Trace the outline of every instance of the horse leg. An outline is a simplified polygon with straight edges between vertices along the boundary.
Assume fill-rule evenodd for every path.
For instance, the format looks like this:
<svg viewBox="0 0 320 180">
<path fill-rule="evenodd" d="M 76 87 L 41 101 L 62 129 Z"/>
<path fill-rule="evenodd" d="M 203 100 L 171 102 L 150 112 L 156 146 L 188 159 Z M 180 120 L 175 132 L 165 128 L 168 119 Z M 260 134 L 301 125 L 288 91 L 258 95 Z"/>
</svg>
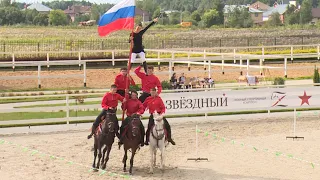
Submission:
<svg viewBox="0 0 320 180">
<path fill-rule="evenodd" d="M 132 149 L 132 153 L 130 161 L 130 166 L 129 173 L 132 174 L 133 163 L 135 154 L 137 149 L 137 147 L 133 148 Z"/>
<path fill-rule="evenodd" d="M 154 152 L 154 157 L 153 155 L 154 159 L 153 162 L 153 167 L 157 166 L 156 165 L 156 159 L 157 149 L 155 147 Z"/>
<path fill-rule="evenodd" d="M 161 149 L 160 148 L 161 153 L 160 157 L 161 155 L 160 168 L 163 172 L 164 170 L 164 166 L 165 156 L 164 152 L 165 154 L 165 147 L 164 149 L 165 144 L 163 142 Z"/>
<path fill-rule="evenodd" d="M 106 167 L 105 154 L 108 148 L 108 146 L 106 146 L 103 151 L 102 162 L 101 160 L 102 168 L 103 169 L 107 168 Z"/>
<path fill-rule="evenodd" d="M 106 155 L 104 163 L 102 168 L 105 169 L 108 161 L 109 160 L 109 156 L 112 148 L 112 145 L 108 145 L 108 147 L 107 145 L 105 149 L 107 149 L 107 155 Z"/>
<path fill-rule="evenodd" d="M 127 150 L 124 146 L 124 151 L 125 153 L 123 159 L 123 161 L 122 161 L 124 165 L 123 170 L 125 172 L 126 172 L 126 168 L 127 154 Z"/>
<path fill-rule="evenodd" d="M 151 157 L 150 160 L 150 168 L 149 173 L 153 174 L 153 166 L 154 162 L 153 164 L 154 156 L 153 158 L 154 152 L 153 153 L 154 149 L 150 144 L 150 153 Z"/>
<path fill-rule="evenodd" d="M 94 159 L 92 167 L 95 168 L 96 168 L 96 162 L 97 152 L 98 146 L 96 142 L 96 141 L 95 139 L 94 146 Z"/>
<path fill-rule="evenodd" d="M 102 152 L 101 151 L 102 147 L 99 145 L 98 149 L 99 149 L 98 157 L 97 168 L 98 170 L 100 166 L 100 162 L 102 157 Z"/>
</svg>

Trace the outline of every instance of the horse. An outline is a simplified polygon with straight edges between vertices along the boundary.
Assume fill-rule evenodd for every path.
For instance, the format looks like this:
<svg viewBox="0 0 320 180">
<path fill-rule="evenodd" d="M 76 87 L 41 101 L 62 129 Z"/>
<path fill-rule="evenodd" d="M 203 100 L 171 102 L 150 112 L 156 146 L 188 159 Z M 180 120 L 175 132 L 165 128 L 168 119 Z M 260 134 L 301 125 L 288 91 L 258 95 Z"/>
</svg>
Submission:
<svg viewBox="0 0 320 180">
<path fill-rule="evenodd" d="M 137 149 L 138 149 L 141 142 L 142 135 L 143 136 L 145 135 L 141 134 L 140 123 L 142 123 L 140 119 L 140 116 L 136 114 L 133 114 L 126 130 L 125 131 L 123 139 L 124 151 L 125 152 L 122 163 L 123 162 L 124 165 L 123 170 L 125 173 L 126 171 L 127 152 L 130 148 L 132 153 L 130 161 L 130 166 L 129 173 L 132 174 L 133 163 L 135 154 Z"/>
<path fill-rule="evenodd" d="M 150 139 L 149 138 L 150 154 L 151 154 L 150 167 L 149 173 L 153 174 L 153 170 L 156 164 L 156 157 L 157 149 L 159 149 L 161 153 L 161 157 L 160 168 L 163 172 L 164 170 L 164 163 L 165 155 L 164 153 L 166 144 L 165 132 L 164 127 L 163 116 L 160 115 L 156 113 L 154 115 L 155 124 L 152 128 L 149 135 Z"/>
<path fill-rule="evenodd" d="M 94 135 L 94 159 L 93 164 L 92 166 L 94 170 L 98 170 L 100 166 L 101 164 L 103 169 L 107 168 L 106 167 L 107 162 L 108 162 L 111 149 L 114 142 L 115 134 L 115 126 L 114 122 L 111 118 L 113 117 L 111 116 L 115 116 L 115 113 L 108 112 L 107 111 L 103 121 L 98 127 L 99 128 L 95 134 Z M 96 163 L 97 152 L 99 150 L 98 159 L 97 166 Z M 105 147 L 103 151 L 103 157 L 101 151 L 101 150 L 104 145 L 105 145 Z M 105 154 L 107 151 L 107 155 L 105 159 L 104 160 Z M 102 160 L 100 165 L 101 156 Z"/>
</svg>

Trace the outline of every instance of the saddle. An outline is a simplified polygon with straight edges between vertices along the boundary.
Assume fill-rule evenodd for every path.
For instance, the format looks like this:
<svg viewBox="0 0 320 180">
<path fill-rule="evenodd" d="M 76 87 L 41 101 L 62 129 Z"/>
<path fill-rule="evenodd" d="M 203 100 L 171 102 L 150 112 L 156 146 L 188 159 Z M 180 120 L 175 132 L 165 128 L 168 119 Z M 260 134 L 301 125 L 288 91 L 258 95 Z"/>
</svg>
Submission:
<svg viewBox="0 0 320 180">
<path fill-rule="evenodd" d="M 121 138 L 125 137 L 126 134 L 129 128 L 129 126 L 133 119 L 130 119 L 128 123 L 128 124 L 123 127 L 123 132 L 124 133 L 120 134 Z M 140 123 L 142 123 L 141 120 Z"/>
</svg>

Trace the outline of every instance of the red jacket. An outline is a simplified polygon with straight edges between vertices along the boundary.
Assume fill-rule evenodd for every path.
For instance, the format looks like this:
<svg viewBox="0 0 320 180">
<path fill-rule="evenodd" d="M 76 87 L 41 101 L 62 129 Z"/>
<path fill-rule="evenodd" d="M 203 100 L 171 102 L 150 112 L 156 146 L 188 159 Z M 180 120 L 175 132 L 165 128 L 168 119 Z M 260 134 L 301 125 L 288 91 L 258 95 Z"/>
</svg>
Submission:
<svg viewBox="0 0 320 180">
<path fill-rule="evenodd" d="M 138 66 L 135 70 L 136 75 L 141 79 L 142 87 L 142 91 L 145 92 L 150 93 L 150 89 L 157 87 L 158 91 L 157 93 L 160 94 L 162 90 L 162 87 L 160 82 L 158 78 L 154 75 L 148 75 L 148 76 L 144 73 L 140 72 L 141 68 L 141 66 Z"/>
<path fill-rule="evenodd" d="M 123 76 L 122 74 L 118 74 L 115 79 L 115 80 L 114 84 L 116 85 L 118 90 L 125 90 L 126 88 L 126 80 L 127 76 Z M 131 85 L 135 85 L 135 83 L 133 79 L 132 80 L 132 77 L 130 81 L 130 77 L 129 79 L 130 84 L 128 85 L 130 86 L 131 83 Z"/>
<path fill-rule="evenodd" d="M 161 98 L 158 96 L 154 97 L 151 96 L 147 97 L 143 104 L 145 108 L 149 109 L 149 113 L 151 114 L 156 112 L 161 114 L 165 113 L 165 106 Z"/>
<path fill-rule="evenodd" d="M 118 105 L 118 101 L 121 101 L 121 103 L 124 99 L 125 98 L 118 94 L 117 93 L 113 94 L 109 92 L 107 92 L 103 97 L 101 105 L 103 109 L 108 110 L 109 106 L 111 108 L 116 108 Z"/>
<path fill-rule="evenodd" d="M 123 105 L 122 103 L 122 108 L 123 110 L 127 110 L 126 112 L 127 116 L 131 116 L 131 115 L 136 113 L 141 114 L 145 113 L 144 112 L 144 108 L 145 109 L 143 105 L 140 101 L 139 99 L 131 99 L 127 100 Z"/>
</svg>

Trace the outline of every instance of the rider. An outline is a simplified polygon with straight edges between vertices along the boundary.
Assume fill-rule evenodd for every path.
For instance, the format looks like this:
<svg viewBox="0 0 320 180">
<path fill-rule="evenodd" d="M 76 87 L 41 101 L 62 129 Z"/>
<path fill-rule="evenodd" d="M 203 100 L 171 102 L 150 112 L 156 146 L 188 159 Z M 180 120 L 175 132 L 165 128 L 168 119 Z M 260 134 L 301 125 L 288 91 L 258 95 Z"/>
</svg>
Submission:
<svg viewBox="0 0 320 180">
<path fill-rule="evenodd" d="M 151 94 L 151 96 L 146 99 L 143 104 L 146 109 L 149 109 L 150 117 L 149 116 L 148 128 L 146 134 L 146 140 L 145 145 L 148 145 L 149 143 L 149 138 L 151 129 L 154 125 L 155 124 L 154 122 L 153 113 L 157 113 L 163 116 L 165 112 L 165 106 L 162 100 L 158 95 L 155 88 L 152 88 L 150 92 Z M 171 128 L 168 122 L 165 117 L 163 117 L 164 125 L 167 131 L 168 137 L 167 137 L 169 142 L 173 145 L 175 145 L 175 142 L 172 140 L 171 135 Z"/>
<path fill-rule="evenodd" d="M 144 68 L 145 72 L 147 72 L 147 66 L 145 58 L 145 54 L 144 47 L 142 44 L 142 37 L 143 35 L 147 30 L 149 28 L 153 25 L 158 21 L 158 18 L 155 18 L 148 26 L 143 29 L 142 30 L 142 25 L 143 24 L 139 23 L 134 32 L 130 35 L 130 39 L 129 41 L 130 43 L 133 39 L 133 45 L 131 57 L 131 63 L 135 63 L 137 54 L 139 54 L 139 56 L 142 60 L 143 62 L 142 64 Z M 130 68 L 131 70 L 131 67 Z"/>
<path fill-rule="evenodd" d="M 154 72 L 154 67 L 152 66 L 148 66 L 147 73 L 147 74 L 140 72 L 141 68 L 141 66 L 138 66 L 134 71 L 137 76 L 141 79 L 142 89 L 143 93 L 142 94 L 139 98 L 139 99 L 142 103 L 144 102 L 146 98 L 150 96 L 150 89 L 157 87 L 158 91 L 157 93 L 160 94 L 162 90 L 162 87 L 159 79 L 153 74 Z"/>
<path fill-rule="evenodd" d="M 117 108 L 118 104 L 118 101 L 120 101 L 123 103 L 125 102 L 125 98 L 115 92 L 117 92 L 117 86 L 113 84 L 112 86 L 111 84 L 110 92 L 108 92 L 104 95 L 102 100 L 101 105 L 103 109 L 101 113 L 98 116 L 93 124 L 91 133 L 88 137 L 89 140 L 95 132 L 96 128 L 98 127 L 101 122 L 101 118 L 108 112 L 114 114 L 112 118 L 115 124 L 115 128 L 116 134 L 119 139 L 120 136 L 118 130 L 119 130 L 118 119 L 116 115 Z"/>
<path fill-rule="evenodd" d="M 123 121 L 122 120 L 122 124 L 120 128 L 120 134 L 122 137 L 123 130 L 124 132 L 124 127 L 128 124 L 130 119 L 133 114 L 136 114 L 140 116 L 144 113 L 144 109 L 145 109 L 143 105 L 138 99 L 138 93 L 135 91 L 131 91 L 131 98 L 126 101 L 126 103 L 123 103 L 122 106 L 123 111 L 127 110 L 126 111 L 127 118 Z M 144 143 L 145 129 L 142 122 L 140 123 L 141 137 L 141 146 L 144 146 Z M 122 140 L 123 140 L 121 136 L 119 144 L 123 144 Z"/>
<path fill-rule="evenodd" d="M 117 87 L 117 93 L 121 95 L 123 97 L 125 97 L 126 81 L 126 77 L 127 79 L 128 72 L 126 67 L 124 67 L 120 69 L 120 73 L 116 76 L 114 83 Z M 129 74 L 129 84 L 130 82 L 129 87 L 131 83 L 131 85 L 135 85 L 135 83 L 131 76 Z"/>
</svg>

